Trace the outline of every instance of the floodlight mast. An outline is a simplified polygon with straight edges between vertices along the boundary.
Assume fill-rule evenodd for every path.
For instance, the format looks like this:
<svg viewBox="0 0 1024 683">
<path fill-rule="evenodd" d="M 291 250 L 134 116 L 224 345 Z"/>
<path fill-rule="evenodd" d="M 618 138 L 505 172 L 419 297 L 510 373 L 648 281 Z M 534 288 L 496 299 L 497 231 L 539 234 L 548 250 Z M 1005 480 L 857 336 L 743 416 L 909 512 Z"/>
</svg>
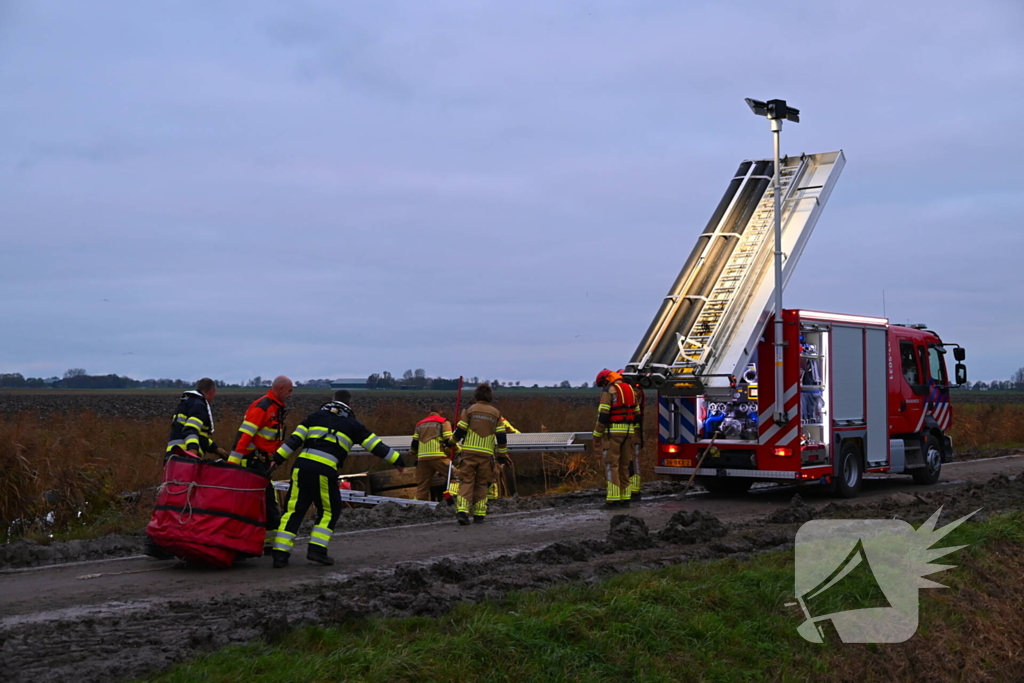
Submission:
<svg viewBox="0 0 1024 683">
<path fill-rule="evenodd" d="M 770 100 L 766 102 L 746 98 L 746 102 L 756 116 L 765 116 L 770 120 L 774 146 L 774 176 L 773 180 L 774 208 L 774 240 L 775 244 L 774 257 L 775 282 L 774 297 L 775 319 L 774 329 L 775 365 L 775 411 L 773 417 L 776 426 L 782 427 L 790 420 L 785 407 L 784 394 L 783 351 L 785 344 L 782 314 L 783 298 L 781 227 L 781 173 L 780 136 L 783 120 L 789 120 L 795 123 L 799 123 L 799 110 L 789 107 L 784 100 Z"/>
</svg>

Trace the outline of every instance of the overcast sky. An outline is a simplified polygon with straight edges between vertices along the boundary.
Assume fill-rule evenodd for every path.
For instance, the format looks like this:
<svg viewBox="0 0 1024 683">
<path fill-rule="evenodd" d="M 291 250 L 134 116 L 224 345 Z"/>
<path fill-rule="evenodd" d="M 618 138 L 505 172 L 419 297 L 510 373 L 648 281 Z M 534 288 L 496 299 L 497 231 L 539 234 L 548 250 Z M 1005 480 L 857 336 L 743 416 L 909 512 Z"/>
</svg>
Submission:
<svg viewBox="0 0 1024 683">
<path fill-rule="evenodd" d="M 325 2 L 4 1 L 0 3 L 0 320 L 0 371 L 47 377 L 78 366 L 94 374 L 239 380 L 285 373 L 299 380 L 425 368 L 429 375 L 485 377 L 529 382 L 592 381 L 597 369 L 625 365 L 741 160 L 771 156 L 770 126 L 750 113 L 742 98 L 784 98 L 802 111 L 802 122 L 783 129 L 783 153 L 844 150 L 848 162 L 786 293 L 786 306 L 881 316 L 897 322 L 922 322 L 967 348 L 971 380 L 1004 379 L 1024 363 L 1024 169 L 1024 4 L 1017 0 L 792 2 Z"/>
</svg>

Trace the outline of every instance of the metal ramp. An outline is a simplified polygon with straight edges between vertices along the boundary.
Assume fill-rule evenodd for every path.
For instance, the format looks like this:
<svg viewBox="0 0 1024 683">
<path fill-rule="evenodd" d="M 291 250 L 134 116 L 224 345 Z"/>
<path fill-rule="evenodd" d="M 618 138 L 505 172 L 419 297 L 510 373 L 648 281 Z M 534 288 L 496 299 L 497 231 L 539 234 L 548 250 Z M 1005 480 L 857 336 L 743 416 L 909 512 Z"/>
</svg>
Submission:
<svg viewBox="0 0 1024 683">
<path fill-rule="evenodd" d="M 774 306 L 773 248 L 774 214 L 773 161 L 743 161 L 646 334 L 626 367 L 625 377 L 642 386 L 659 388 L 663 393 L 684 395 L 726 393 L 747 366 Z M 783 286 L 789 279 L 846 160 L 842 151 L 783 158 L 781 166 Z"/>
<path fill-rule="evenodd" d="M 507 435 L 507 448 L 509 455 L 536 453 L 559 453 L 584 452 L 593 437 L 591 432 L 541 432 L 537 433 L 520 433 Z M 339 493 L 343 502 L 366 505 L 374 505 L 390 502 L 403 506 L 425 506 L 431 508 L 436 507 L 439 503 L 431 501 L 424 501 L 381 495 L 373 495 L 364 491 L 340 488 Z M 409 452 L 412 435 L 380 437 L 385 444 L 405 455 Z M 275 491 L 289 491 L 290 481 L 274 481 Z M 356 445 L 350 450 L 350 455 L 370 455 L 361 447 Z M 364 474 L 338 475 L 339 483 L 347 479 L 355 479 L 366 476 Z"/>
</svg>

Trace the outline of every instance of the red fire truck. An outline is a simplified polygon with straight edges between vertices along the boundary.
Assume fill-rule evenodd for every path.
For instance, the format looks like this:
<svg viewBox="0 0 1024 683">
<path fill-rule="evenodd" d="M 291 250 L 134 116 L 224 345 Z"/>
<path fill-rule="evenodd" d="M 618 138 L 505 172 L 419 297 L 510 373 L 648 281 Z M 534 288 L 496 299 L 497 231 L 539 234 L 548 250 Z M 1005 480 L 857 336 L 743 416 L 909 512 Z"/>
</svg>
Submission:
<svg viewBox="0 0 1024 683">
<path fill-rule="evenodd" d="M 937 334 L 922 325 L 896 325 L 881 317 L 783 309 L 782 391 L 775 387 L 776 352 L 771 270 L 771 242 L 774 219 L 773 161 L 743 162 L 623 375 L 641 388 L 658 388 L 659 439 L 657 473 L 696 478 L 711 492 L 743 492 L 755 481 L 818 483 L 833 487 L 841 497 L 857 496 L 865 473 L 906 473 L 923 485 L 938 481 L 942 464 L 953 458 L 953 444 L 947 433 L 953 420 L 948 388 L 966 383 L 965 349 L 944 343 Z M 842 151 L 782 159 L 783 282 L 787 282 L 844 163 Z M 947 373 L 947 346 L 957 362 L 953 378 Z"/>
</svg>

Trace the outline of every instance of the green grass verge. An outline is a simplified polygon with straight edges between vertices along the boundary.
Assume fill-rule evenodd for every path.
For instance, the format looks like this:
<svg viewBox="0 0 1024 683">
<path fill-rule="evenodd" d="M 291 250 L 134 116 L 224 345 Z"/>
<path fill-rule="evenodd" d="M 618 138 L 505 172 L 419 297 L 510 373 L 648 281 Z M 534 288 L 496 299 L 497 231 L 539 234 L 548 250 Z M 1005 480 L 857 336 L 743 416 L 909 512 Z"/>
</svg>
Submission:
<svg viewBox="0 0 1024 683">
<path fill-rule="evenodd" d="M 261 643 L 229 648 L 180 666 L 156 679 L 165 683 L 200 681 L 293 682 L 352 681 L 766 681 L 828 680 L 843 663 L 843 648 L 875 648 L 871 646 L 814 645 L 801 639 L 795 630 L 802 618 L 797 608 L 784 606 L 793 599 L 793 553 L 778 551 L 747 561 L 696 562 L 655 571 L 641 571 L 620 576 L 598 586 L 569 583 L 543 591 L 511 594 L 500 602 L 457 606 L 443 618 L 362 619 L 336 628 L 298 628 L 273 645 Z M 970 545 L 947 562 L 965 567 L 931 577 L 952 587 L 943 600 L 935 598 L 935 591 L 923 591 L 920 639 L 936 619 L 952 630 L 970 627 L 948 595 L 983 580 L 989 569 L 999 570 L 996 548 L 1010 544 L 1024 547 L 1024 515 L 1018 513 L 962 526 L 938 545 Z"/>
</svg>

